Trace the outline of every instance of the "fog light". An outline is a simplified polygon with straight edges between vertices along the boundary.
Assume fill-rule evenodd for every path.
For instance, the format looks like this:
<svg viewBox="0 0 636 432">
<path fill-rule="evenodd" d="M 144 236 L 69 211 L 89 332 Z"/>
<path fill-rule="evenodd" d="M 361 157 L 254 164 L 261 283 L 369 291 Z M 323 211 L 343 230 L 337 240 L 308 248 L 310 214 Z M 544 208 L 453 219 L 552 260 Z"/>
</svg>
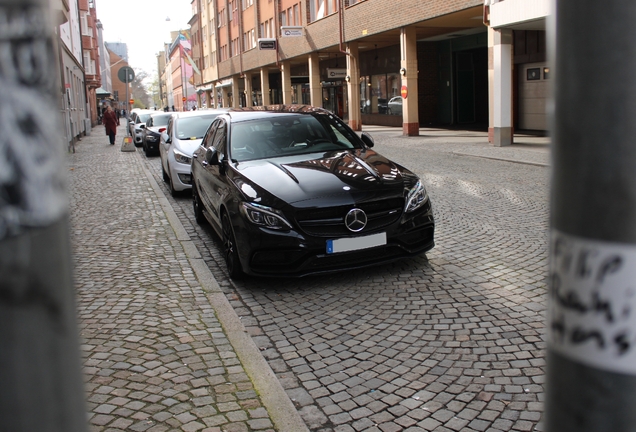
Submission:
<svg viewBox="0 0 636 432">
<path fill-rule="evenodd" d="M 178 174 L 178 176 L 180 180 L 183 184 L 191 184 L 191 174 Z"/>
</svg>

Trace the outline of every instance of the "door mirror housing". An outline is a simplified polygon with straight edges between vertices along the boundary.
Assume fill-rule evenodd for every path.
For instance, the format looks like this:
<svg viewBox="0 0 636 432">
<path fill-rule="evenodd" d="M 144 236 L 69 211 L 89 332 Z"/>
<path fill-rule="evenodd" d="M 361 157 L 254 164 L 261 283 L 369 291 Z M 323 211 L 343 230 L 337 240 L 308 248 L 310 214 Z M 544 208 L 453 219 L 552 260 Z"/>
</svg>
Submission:
<svg viewBox="0 0 636 432">
<path fill-rule="evenodd" d="M 219 157 L 218 152 L 214 147 L 210 147 L 206 149 L 205 156 L 205 160 L 208 164 L 213 165 L 219 165 Z"/>
<path fill-rule="evenodd" d="M 372 137 L 366 132 L 364 132 L 361 134 L 361 138 L 364 143 L 370 148 L 372 148 L 374 145 L 374 141 Z"/>
</svg>

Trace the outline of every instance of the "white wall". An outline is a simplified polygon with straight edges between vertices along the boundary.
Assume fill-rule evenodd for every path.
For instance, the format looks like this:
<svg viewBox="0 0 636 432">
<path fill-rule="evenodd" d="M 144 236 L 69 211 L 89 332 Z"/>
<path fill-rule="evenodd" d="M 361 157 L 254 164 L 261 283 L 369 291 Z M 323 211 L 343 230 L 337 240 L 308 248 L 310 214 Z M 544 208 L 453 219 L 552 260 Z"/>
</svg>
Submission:
<svg viewBox="0 0 636 432">
<path fill-rule="evenodd" d="M 550 12 L 550 6 L 551 0 L 502 0 L 504 1 L 493 2 L 490 6 L 490 26 L 493 28 L 507 27 L 516 24 L 534 21 L 544 21 Z"/>
</svg>

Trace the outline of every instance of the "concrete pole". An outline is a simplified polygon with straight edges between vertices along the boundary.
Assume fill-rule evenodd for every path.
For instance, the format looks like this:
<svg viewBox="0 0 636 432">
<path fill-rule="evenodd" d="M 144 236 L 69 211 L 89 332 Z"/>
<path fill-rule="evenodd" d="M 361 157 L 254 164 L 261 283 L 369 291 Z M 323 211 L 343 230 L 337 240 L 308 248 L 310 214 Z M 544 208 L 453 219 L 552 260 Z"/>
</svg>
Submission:
<svg viewBox="0 0 636 432">
<path fill-rule="evenodd" d="M 58 18 L 65 16 L 61 1 L 54 9 L 44 0 L 0 0 L 0 15 L 9 21 L 0 21 L 0 128 L 3 133 L 0 143 L 0 219 L 0 431 L 23 432 L 31 431 L 70 432 L 87 430 L 72 274 L 64 156 L 65 144 L 58 132 L 63 129 L 58 107 L 61 88 L 50 11 Z"/>
<path fill-rule="evenodd" d="M 351 42 L 347 44 L 347 51 L 350 55 L 346 55 L 347 65 L 347 74 L 348 80 L 347 84 L 348 106 L 348 123 L 351 128 L 356 131 L 361 131 L 362 129 L 360 103 L 360 74 L 358 64 L 359 55 L 358 52 L 358 42 Z"/>
<path fill-rule="evenodd" d="M 232 97 L 231 106 L 237 109 L 240 105 L 240 79 L 238 75 L 233 75 L 232 78 Z"/>
<path fill-rule="evenodd" d="M 253 106 L 252 95 L 253 88 L 252 87 L 252 74 L 250 73 L 245 73 L 244 78 L 244 82 L 246 101 L 246 105 L 247 107 L 251 107 Z"/>
<path fill-rule="evenodd" d="M 512 54 L 512 41 L 513 34 L 511 29 L 495 29 L 488 37 L 492 37 L 493 75 L 493 94 L 494 116 L 493 145 L 497 147 L 511 145 L 513 141 L 512 114 L 512 75 L 513 71 Z"/>
<path fill-rule="evenodd" d="M 401 60 L 401 84 L 407 88 L 407 96 L 403 101 L 403 135 L 408 136 L 419 136 L 419 130 L 418 72 L 417 49 L 417 37 L 415 28 L 405 27 L 401 29 L 400 38 Z"/>
<path fill-rule="evenodd" d="M 608 0 L 601 3 L 589 0 L 556 2 L 556 33 L 551 33 L 554 79 L 553 171 L 551 203 L 550 283 L 548 301 L 546 432 L 623 432 L 636 430 L 636 147 L 634 140 L 636 128 L 636 6 L 629 0 Z"/>
<path fill-rule="evenodd" d="M 310 104 L 315 107 L 322 107 L 322 92 L 320 76 L 320 68 L 319 63 L 320 61 L 318 53 L 313 53 L 309 55 L 309 70 Z"/>
<path fill-rule="evenodd" d="M 288 61 L 282 61 L 281 64 L 281 76 L 282 88 L 283 104 L 288 105 L 292 103 L 292 94 L 291 71 L 291 63 Z"/>
<path fill-rule="evenodd" d="M 267 68 L 260 68 L 261 81 L 261 85 L 262 101 L 263 106 L 270 105 L 270 94 L 269 77 L 269 73 Z"/>
</svg>

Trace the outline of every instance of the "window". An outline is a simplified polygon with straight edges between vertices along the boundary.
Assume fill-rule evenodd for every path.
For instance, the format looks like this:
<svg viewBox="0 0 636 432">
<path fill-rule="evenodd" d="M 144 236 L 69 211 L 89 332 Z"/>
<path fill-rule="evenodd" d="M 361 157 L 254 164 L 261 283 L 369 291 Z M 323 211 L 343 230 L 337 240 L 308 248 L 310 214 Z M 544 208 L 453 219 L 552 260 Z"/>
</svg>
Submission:
<svg viewBox="0 0 636 432">
<path fill-rule="evenodd" d="M 288 8 L 287 11 L 287 13 L 288 25 L 293 26 L 295 26 L 294 19 L 292 12 L 292 8 Z"/>
<path fill-rule="evenodd" d="M 280 16 L 280 22 L 281 26 L 286 26 L 287 24 L 286 19 L 287 13 L 284 11 L 283 11 Z"/>
<path fill-rule="evenodd" d="M 88 24 L 88 12 L 84 11 L 80 12 L 80 23 L 81 31 L 82 35 L 87 36 L 92 36 L 92 29 Z"/>
<path fill-rule="evenodd" d="M 299 26 L 303 25 L 302 24 L 300 17 L 300 3 L 293 5 L 294 21 L 294 25 Z"/>
</svg>

